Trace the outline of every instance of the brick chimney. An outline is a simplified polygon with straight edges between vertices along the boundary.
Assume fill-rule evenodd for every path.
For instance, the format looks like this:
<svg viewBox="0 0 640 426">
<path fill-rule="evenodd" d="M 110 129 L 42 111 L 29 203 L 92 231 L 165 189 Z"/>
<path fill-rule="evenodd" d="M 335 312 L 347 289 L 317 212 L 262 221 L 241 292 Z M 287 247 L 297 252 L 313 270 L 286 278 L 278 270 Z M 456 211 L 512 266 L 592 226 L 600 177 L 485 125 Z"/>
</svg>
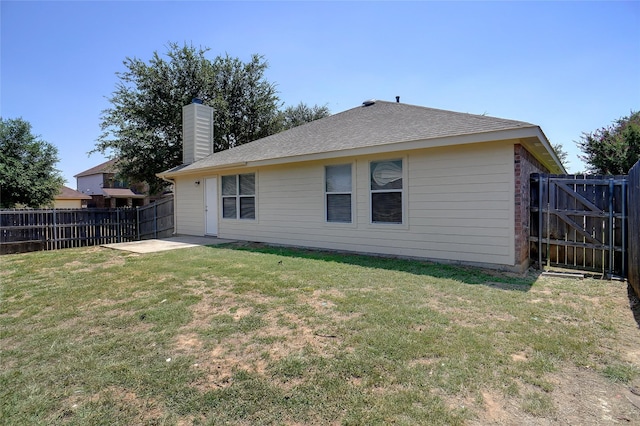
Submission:
<svg viewBox="0 0 640 426">
<path fill-rule="evenodd" d="M 214 110 L 211 106 L 204 105 L 200 99 L 194 98 L 191 104 L 183 106 L 182 116 L 183 134 L 183 164 L 190 164 L 206 157 L 213 153 L 213 134 L 214 130 L 213 121 L 213 114 Z"/>
</svg>

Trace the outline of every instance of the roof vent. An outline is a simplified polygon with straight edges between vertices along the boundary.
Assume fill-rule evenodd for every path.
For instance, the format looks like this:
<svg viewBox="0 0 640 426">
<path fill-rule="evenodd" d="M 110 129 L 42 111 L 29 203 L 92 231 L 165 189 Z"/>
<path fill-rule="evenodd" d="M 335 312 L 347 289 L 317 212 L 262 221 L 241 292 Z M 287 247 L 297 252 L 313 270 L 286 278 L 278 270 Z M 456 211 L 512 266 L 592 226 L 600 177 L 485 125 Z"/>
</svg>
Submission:
<svg viewBox="0 0 640 426">
<path fill-rule="evenodd" d="M 370 106 L 374 104 L 375 104 L 376 100 L 374 99 L 368 99 L 370 100 L 365 100 L 363 103 L 364 106 L 367 107 L 365 106 Z"/>
</svg>

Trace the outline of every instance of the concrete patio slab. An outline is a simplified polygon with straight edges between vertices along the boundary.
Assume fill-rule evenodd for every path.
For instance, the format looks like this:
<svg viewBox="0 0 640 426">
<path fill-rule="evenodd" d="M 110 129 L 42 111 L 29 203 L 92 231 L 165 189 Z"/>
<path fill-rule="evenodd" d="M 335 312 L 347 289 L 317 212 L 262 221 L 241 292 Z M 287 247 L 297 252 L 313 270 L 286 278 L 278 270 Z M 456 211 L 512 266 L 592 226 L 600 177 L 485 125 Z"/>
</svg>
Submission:
<svg viewBox="0 0 640 426">
<path fill-rule="evenodd" d="M 176 236 L 164 239 L 154 239 L 120 243 L 107 244 L 100 246 L 107 248 L 132 252 L 137 253 L 151 253 L 186 248 L 201 246 L 212 245 L 234 242 L 233 240 L 227 240 L 214 237 Z"/>
</svg>

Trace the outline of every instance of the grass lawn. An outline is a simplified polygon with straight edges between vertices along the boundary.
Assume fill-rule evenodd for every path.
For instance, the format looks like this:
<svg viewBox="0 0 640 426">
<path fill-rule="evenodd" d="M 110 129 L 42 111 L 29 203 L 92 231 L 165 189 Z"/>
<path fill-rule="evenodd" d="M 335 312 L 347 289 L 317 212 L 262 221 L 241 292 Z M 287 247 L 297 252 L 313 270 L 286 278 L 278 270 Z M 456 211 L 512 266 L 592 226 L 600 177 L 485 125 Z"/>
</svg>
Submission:
<svg viewBox="0 0 640 426">
<path fill-rule="evenodd" d="M 252 246 L 201 247 L 141 255 L 100 248 L 71 249 L 0 257 L 1 302 L 0 307 L 0 423 L 9 425 L 68 424 L 136 425 L 141 424 L 343 424 L 347 425 L 400 424 L 595 424 L 640 422 L 640 398 L 628 390 L 640 386 L 640 332 L 630 309 L 626 283 L 510 275 L 422 262 Z"/>
</svg>

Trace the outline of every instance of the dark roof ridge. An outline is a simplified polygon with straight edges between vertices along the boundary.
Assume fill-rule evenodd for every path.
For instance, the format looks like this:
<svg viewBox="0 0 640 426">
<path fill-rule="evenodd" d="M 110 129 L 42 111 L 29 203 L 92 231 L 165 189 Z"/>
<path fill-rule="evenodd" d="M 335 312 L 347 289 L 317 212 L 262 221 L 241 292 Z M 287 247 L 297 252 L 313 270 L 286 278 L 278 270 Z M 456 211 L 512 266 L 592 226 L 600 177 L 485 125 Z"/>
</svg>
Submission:
<svg viewBox="0 0 640 426">
<path fill-rule="evenodd" d="M 98 165 L 77 174 L 73 177 L 81 177 L 86 176 L 103 173 L 114 173 L 117 171 L 114 167 L 118 159 L 114 158 L 106 161 Z"/>
<path fill-rule="evenodd" d="M 481 119 L 500 120 L 506 122 L 518 123 L 525 124 L 529 126 L 537 126 L 531 123 L 518 120 L 494 116 L 486 114 L 477 114 L 473 113 L 450 110 L 441 108 L 430 107 L 426 106 L 403 103 L 394 102 L 392 101 L 376 100 L 375 103 L 383 103 L 393 105 L 404 105 L 410 107 L 433 111 L 457 115 L 472 116 Z M 360 107 L 366 107 L 364 104 Z"/>
</svg>

